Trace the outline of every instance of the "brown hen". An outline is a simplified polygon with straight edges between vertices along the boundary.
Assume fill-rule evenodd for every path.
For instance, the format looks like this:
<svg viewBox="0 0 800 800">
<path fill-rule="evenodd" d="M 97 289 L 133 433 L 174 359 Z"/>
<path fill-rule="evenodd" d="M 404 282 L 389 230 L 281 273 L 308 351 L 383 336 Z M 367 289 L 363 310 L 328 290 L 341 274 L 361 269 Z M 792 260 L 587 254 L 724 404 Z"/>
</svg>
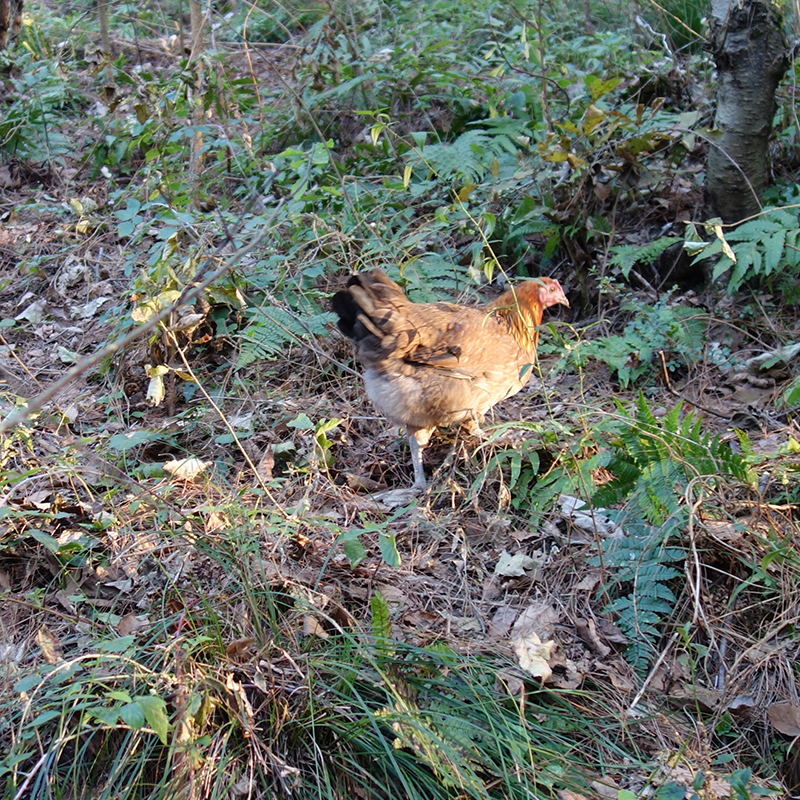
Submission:
<svg viewBox="0 0 800 800">
<path fill-rule="evenodd" d="M 546 277 L 517 284 L 485 307 L 468 307 L 447 302 L 413 303 L 381 270 L 375 270 L 351 276 L 346 289 L 333 295 L 332 308 L 339 317 L 338 328 L 355 343 L 356 356 L 362 365 L 366 393 L 377 409 L 394 424 L 404 426 L 408 434 L 416 489 L 426 485 L 421 453 L 437 426 L 460 422 L 470 433 L 481 434 L 480 423 L 487 411 L 497 403 L 519 392 L 530 376 L 544 309 L 556 304 L 569 305 L 559 282 Z"/>
</svg>

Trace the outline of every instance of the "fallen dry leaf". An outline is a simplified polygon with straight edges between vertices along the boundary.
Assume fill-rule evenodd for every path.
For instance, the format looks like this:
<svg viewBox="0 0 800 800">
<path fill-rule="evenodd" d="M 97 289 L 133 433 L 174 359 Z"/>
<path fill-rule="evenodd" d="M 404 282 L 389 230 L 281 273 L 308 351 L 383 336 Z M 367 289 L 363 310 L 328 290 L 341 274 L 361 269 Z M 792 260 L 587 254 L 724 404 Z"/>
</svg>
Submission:
<svg viewBox="0 0 800 800">
<path fill-rule="evenodd" d="M 212 465 L 212 462 L 206 462 L 196 458 L 185 458 L 166 462 L 163 466 L 164 471 L 169 473 L 179 480 L 192 481 L 199 475 Z"/>
<path fill-rule="evenodd" d="M 59 641 L 51 631 L 45 626 L 41 626 L 38 630 L 36 635 L 36 639 L 44 658 L 48 664 L 53 665 L 57 663 L 61 658 L 61 650 Z"/>
<path fill-rule="evenodd" d="M 53 493 L 49 488 L 31 493 L 30 495 L 25 495 L 23 499 L 24 504 L 45 512 L 50 509 L 52 504 L 51 499 Z"/>
<path fill-rule="evenodd" d="M 620 538 L 625 535 L 623 529 L 605 514 L 606 510 L 602 508 L 594 509 L 590 507 L 579 498 L 562 494 L 559 498 L 559 504 L 563 517 L 581 530 L 593 536 L 598 535 L 605 538 Z"/>
<path fill-rule="evenodd" d="M 479 620 L 474 617 L 466 617 L 442 613 L 442 617 L 447 621 L 451 628 L 461 633 L 472 632 L 482 632 L 482 626 Z"/>
<path fill-rule="evenodd" d="M 33 324 L 38 324 L 45 318 L 45 302 L 42 300 L 37 300 L 30 304 L 22 311 L 13 318 L 16 320 L 26 320 Z"/>
<path fill-rule="evenodd" d="M 209 514 L 205 520 L 205 533 L 217 533 L 225 529 L 227 522 L 225 516 L 215 510 Z"/>
<path fill-rule="evenodd" d="M 560 670 L 554 674 L 548 683 L 549 686 L 553 688 L 572 692 L 578 690 L 583 683 L 585 678 L 585 674 L 577 671 L 573 668 L 562 674 Z"/>
<path fill-rule="evenodd" d="M 618 645 L 622 647 L 629 645 L 628 639 L 622 631 L 618 627 L 608 620 L 600 617 L 597 622 L 598 631 L 602 635 L 603 639 L 611 644 Z"/>
<path fill-rule="evenodd" d="M 552 639 L 542 643 L 535 631 L 525 635 L 512 641 L 512 646 L 517 658 L 517 662 L 522 669 L 535 677 L 539 678 L 543 684 L 553 675 L 549 663 L 555 643 Z"/>
<path fill-rule="evenodd" d="M 2 165 L 0 168 L 0 187 L 6 189 L 17 188 L 20 184 L 20 179 L 12 177 L 10 170 L 8 165 Z"/>
<path fill-rule="evenodd" d="M 592 592 L 599 584 L 602 578 L 602 574 L 600 570 L 590 572 L 586 575 L 574 586 L 573 591 L 576 592 Z"/>
<path fill-rule="evenodd" d="M 521 577 L 533 571 L 540 566 L 539 562 L 525 554 L 521 552 L 512 555 L 504 550 L 500 556 L 494 570 L 495 575 L 503 577 Z"/>
<path fill-rule="evenodd" d="M 502 605 L 495 612 L 489 624 L 489 629 L 494 636 L 501 638 L 507 636 L 517 616 L 516 609 L 508 605 Z"/>
<path fill-rule="evenodd" d="M 610 648 L 603 643 L 599 638 L 594 620 L 590 618 L 588 619 L 579 619 L 575 621 L 576 630 L 581 639 L 596 653 L 601 657 L 605 658 L 612 652 Z"/>
<path fill-rule="evenodd" d="M 250 658 L 251 652 L 251 647 L 255 640 L 249 637 L 230 641 L 226 646 L 225 650 L 227 658 L 232 661 L 242 662 Z"/>
<path fill-rule="evenodd" d="M 123 579 L 112 581 L 104 582 L 105 586 L 116 589 L 124 594 L 129 594 L 133 587 L 133 581 L 130 579 Z"/>
<path fill-rule="evenodd" d="M 504 692 L 510 696 L 522 699 L 526 690 L 525 683 L 518 676 L 512 675 L 501 670 L 496 674 L 495 683 L 495 687 L 499 692 Z"/>
<path fill-rule="evenodd" d="M 388 584 L 380 584 L 377 588 L 391 610 L 394 612 L 401 610 L 407 603 L 407 596 L 399 587 Z"/>
<path fill-rule="evenodd" d="M 734 544 L 741 541 L 745 537 L 746 533 L 744 529 L 744 525 L 740 523 L 735 524 L 728 521 L 720 520 L 705 520 L 703 524 L 709 535 L 721 541 Z"/>
<path fill-rule="evenodd" d="M 522 637 L 531 632 L 536 632 L 542 640 L 548 638 L 552 635 L 555 624 L 559 621 L 560 615 L 548 602 L 538 602 L 530 605 L 521 613 L 514 624 L 511 634 L 512 639 Z"/>
<path fill-rule="evenodd" d="M 128 613 L 120 618 L 117 629 L 121 636 L 128 636 L 141 631 L 148 629 L 150 625 L 145 615 L 139 616 L 132 613 Z"/>
<path fill-rule="evenodd" d="M 631 667 L 621 659 L 616 659 L 610 662 L 599 662 L 594 665 L 595 670 L 606 674 L 612 685 L 616 689 L 627 692 L 632 692 L 635 687 L 635 683 Z"/>
<path fill-rule="evenodd" d="M 273 477 L 273 473 L 275 462 L 272 445 L 268 444 L 255 466 L 256 470 L 256 475 L 259 480 L 267 483 L 271 481 Z"/>
<path fill-rule="evenodd" d="M 378 482 L 366 476 L 358 475 L 347 471 L 344 476 L 349 488 L 355 491 L 374 492 L 381 488 L 381 484 Z"/>
<path fill-rule="evenodd" d="M 800 736 L 800 707 L 789 701 L 771 704 L 766 711 L 768 720 L 777 731 L 789 736 Z"/>
<path fill-rule="evenodd" d="M 619 796 L 619 788 L 617 784 L 612 782 L 609 778 L 604 778 L 602 781 L 598 780 L 591 781 L 591 786 L 596 793 L 597 798 L 607 798 L 610 800 L 616 800 Z"/>
<path fill-rule="evenodd" d="M 303 619 L 303 636 L 316 636 L 322 639 L 326 639 L 330 636 L 324 629 L 317 619 L 311 615 L 305 615 Z"/>
<path fill-rule="evenodd" d="M 696 707 L 707 713 L 714 711 L 720 705 L 721 697 L 719 690 L 710 689 L 693 684 L 675 684 L 669 694 L 670 704 L 677 708 L 689 708 Z"/>
<path fill-rule="evenodd" d="M 731 713 L 738 714 L 742 714 L 748 712 L 756 707 L 756 700 L 753 694 L 739 694 L 728 704 L 727 708 Z"/>
</svg>

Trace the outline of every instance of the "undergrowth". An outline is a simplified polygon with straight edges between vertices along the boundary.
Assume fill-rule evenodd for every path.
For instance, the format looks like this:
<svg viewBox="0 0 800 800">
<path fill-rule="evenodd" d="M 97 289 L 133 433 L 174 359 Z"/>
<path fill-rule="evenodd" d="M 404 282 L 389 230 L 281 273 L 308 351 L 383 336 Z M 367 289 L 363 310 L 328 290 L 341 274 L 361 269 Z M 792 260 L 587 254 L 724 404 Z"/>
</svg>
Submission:
<svg viewBox="0 0 800 800">
<path fill-rule="evenodd" d="M 38 379 L 166 313 L 141 341 L 112 353 L 81 384 L 4 437 L 0 454 L 0 585 L 4 594 L 0 780 L 6 797 L 285 797 L 532 798 L 577 795 L 699 797 L 705 776 L 728 774 L 727 756 L 745 766 L 726 781 L 741 798 L 770 781 L 789 748 L 756 712 L 744 722 L 721 695 L 711 712 L 695 696 L 733 665 L 726 686 L 750 693 L 742 674 L 767 681 L 748 657 L 778 640 L 789 653 L 796 628 L 795 438 L 764 454 L 742 430 L 719 432 L 683 404 L 658 412 L 660 386 L 707 365 L 714 313 L 655 280 L 664 255 L 682 241 L 698 276 L 704 267 L 732 293 L 754 286 L 796 300 L 798 220 L 789 186 L 756 218 L 731 231 L 716 222 L 674 230 L 695 202 L 698 151 L 688 128 L 704 123 L 707 57 L 697 45 L 698 6 L 686 4 L 686 25 L 676 25 L 675 2 L 639 21 L 633 8 L 604 7 L 591 23 L 582 6 L 524 8 L 484 3 L 370 3 L 221 7 L 208 22 L 214 45 L 193 61 L 180 45 L 182 10 L 170 2 L 108 9 L 124 45 L 108 57 L 96 52 L 96 22 L 82 6 L 31 4 L 18 45 L 1 56 L 6 82 L 0 126 L 3 187 L 17 199 L 3 209 L 2 257 L 12 266 L 3 284 L 3 376 L 23 365 L 21 384 L 2 384 L 8 410 L 39 391 Z M 415 301 L 472 301 L 488 284 L 517 276 L 557 275 L 578 307 L 578 325 L 543 328 L 536 396 L 519 397 L 521 422 L 496 421 L 490 437 L 466 456 L 441 458 L 431 492 L 410 506 L 385 511 L 366 491 L 404 475 L 393 438 L 364 403 L 348 351 L 331 334 L 329 298 L 350 270 L 383 267 Z M 664 669 L 692 700 L 673 726 Z M 559 614 L 557 624 L 524 630 L 534 597 Z M 767 331 L 747 329 L 756 343 L 791 338 L 770 319 Z M 797 691 L 788 680 L 757 695 L 761 706 Z M 796 375 L 782 395 L 785 408 L 800 402 Z M 633 710 L 657 675 L 662 695 Z M 665 773 L 685 757 L 690 778 Z M 762 738 L 755 754 L 744 745 L 755 729 Z"/>
<path fill-rule="evenodd" d="M 165 595 L 166 604 L 158 616 L 116 611 L 99 615 L 71 642 L 58 634 L 65 621 L 35 603 L 17 607 L 21 617 L 37 617 L 44 660 L 13 684 L 20 700 L 0 725 L 5 754 L 0 769 L 6 787 L 20 795 L 46 798 L 53 790 L 77 796 L 89 784 L 100 798 L 175 797 L 191 786 L 208 798 L 228 797 L 231 790 L 301 797 L 340 797 L 352 790 L 393 797 L 450 797 L 454 790 L 466 797 L 546 797 L 563 786 L 579 790 L 599 753 L 593 728 L 602 717 L 610 744 L 615 723 L 599 711 L 579 723 L 568 697 L 541 690 L 515 697 L 506 684 L 515 673 L 514 664 L 461 656 L 442 643 L 420 648 L 393 639 L 389 607 L 379 593 L 372 596 L 372 630 L 355 628 L 324 595 L 270 576 L 250 533 L 230 538 L 204 537 L 195 566 L 226 567 L 212 597 L 207 588 L 176 576 Z M 160 541 L 164 572 L 170 560 L 190 558 L 193 547 L 180 536 Z M 137 632 L 113 636 L 127 624 Z"/>
</svg>

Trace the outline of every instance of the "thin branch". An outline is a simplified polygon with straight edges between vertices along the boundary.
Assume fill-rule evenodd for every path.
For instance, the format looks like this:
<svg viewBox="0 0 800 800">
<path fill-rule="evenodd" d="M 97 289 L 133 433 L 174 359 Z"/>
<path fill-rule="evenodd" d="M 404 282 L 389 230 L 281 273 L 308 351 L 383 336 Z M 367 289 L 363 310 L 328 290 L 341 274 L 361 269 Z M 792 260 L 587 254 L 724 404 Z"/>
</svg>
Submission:
<svg viewBox="0 0 800 800">
<path fill-rule="evenodd" d="M 78 362 L 59 379 L 45 390 L 30 400 L 23 407 L 13 410 L 0 424 L 0 434 L 5 433 L 28 419 L 75 379 L 94 368 L 107 358 L 123 349 L 144 335 L 153 330 L 179 307 L 199 297 L 205 289 L 245 256 L 255 250 L 265 238 L 283 202 L 281 200 L 275 208 L 269 222 L 265 227 L 263 232 L 246 245 L 233 253 L 220 267 L 209 273 L 201 282 L 186 286 L 176 301 L 152 316 L 142 325 L 121 338 L 109 344 L 95 353 Z M 232 234 L 230 234 L 203 263 L 198 271 L 198 278 L 208 270 L 213 261 L 232 240 Z"/>
</svg>

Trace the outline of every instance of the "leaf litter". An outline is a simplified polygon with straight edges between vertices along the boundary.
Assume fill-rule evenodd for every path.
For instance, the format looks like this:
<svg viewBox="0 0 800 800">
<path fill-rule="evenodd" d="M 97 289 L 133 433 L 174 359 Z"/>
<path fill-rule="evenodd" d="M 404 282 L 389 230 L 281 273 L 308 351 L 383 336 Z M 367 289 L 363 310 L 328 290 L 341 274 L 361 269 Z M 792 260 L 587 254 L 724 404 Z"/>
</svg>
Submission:
<svg viewBox="0 0 800 800">
<path fill-rule="evenodd" d="M 697 772 L 713 769 L 707 734 L 723 721 L 765 745 L 770 727 L 785 736 L 798 737 L 798 694 L 794 669 L 797 653 L 788 631 L 798 624 L 798 588 L 786 585 L 777 559 L 762 566 L 777 596 L 767 608 L 738 578 L 732 565 L 749 553 L 766 554 L 769 540 L 797 550 L 792 504 L 743 505 L 734 494 L 718 493 L 709 518 L 698 517 L 694 555 L 708 580 L 674 612 L 673 630 L 693 619 L 726 658 L 709 654 L 699 675 L 688 670 L 687 646 L 669 635 L 650 675 L 637 675 L 622 656 L 629 642 L 605 610 L 603 568 L 594 563 L 598 540 L 620 536 L 626 526 L 580 498 L 562 495 L 543 518 L 534 522 L 513 507 L 513 497 L 491 456 L 502 448 L 514 451 L 514 440 L 476 450 L 453 432 L 441 433 L 428 452 L 435 472 L 430 491 L 421 498 L 379 501 L 374 493 L 409 483 L 403 444 L 367 404 L 356 376 L 321 383 L 319 363 L 296 346 L 268 370 L 241 371 L 246 390 L 222 409 L 241 441 L 225 441 L 230 433 L 202 402 L 193 403 L 193 417 L 182 414 L 189 405 L 147 404 L 147 395 L 169 396 L 168 370 L 154 377 L 142 347 L 123 354 L 112 373 L 80 376 L 28 428 L 7 438 L 3 466 L 18 479 L 4 488 L 0 560 L 0 585 L 9 600 L 0 611 L 5 698 L 32 661 L 53 664 L 96 645 L 96 636 L 142 637 L 152 629 L 157 600 L 169 584 L 181 595 L 170 600 L 190 627 L 194 602 L 231 606 L 236 587 L 229 570 L 203 550 L 204 536 L 220 540 L 239 528 L 256 543 L 247 570 L 293 599 L 303 635 L 325 641 L 334 624 L 367 625 L 370 599 L 378 590 L 390 607 L 393 636 L 421 646 L 444 642 L 458 652 L 501 656 L 508 666 L 500 673 L 510 692 L 523 697 L 531 682 L 566 691 L 580 689 L 633 725 L 662 777 L 653 783 L 691 785 Z M 23 289 L 10 273 L 0 296 L 0 316 L 18 323 L 6 330 L 0 363 L 8 388 L 1 398 L 5 413 L 63 373 L 70 362 L 106 342 L 111 327 L 102 315 L 128 282 L 108 247 L 98 277 L 92 249 L 65 260 L 55 277 L 33 277 Z M 774 395 L 777 377 L 767 371 L 795 358 L 796 348 L 768 348 L 753 356 L 746 341 L 728 360 L 746 366 L 743 372 L 719 364 L 711 340 L 706 359 L 679 387 L 687 399 L 713 408 L 706 421 L 726 432 L 737 414 L 753 423 L 753 448 L 774 455 L 795 434 L 775 424 Z M 586 408 L 612 410 L 609 397 L 632 402 L 601 363 L 587 365 L 581 386 L 564 375 L 545 386 L 559 420 L 570 427 Z M 226 633 L 226 656 L 261 674 L 252 623 L 243 612 Z M 493 423 L 548 417 L 534 388 L 498 407 Z M 341 425 L 327 432 L 332 464 L 319 452 L 314 429 L 294 424 L 303 413 L 309 421 L 341 418 Z M 333 337 L 317 344 L 332 361 L 349 362 L 349 350 Z M 242 685 L 229 675 L 230 689 L 248 719 L 254 713 Z M 143 711 L 165 736 L 159 709 L 133 703 L 128 713 Z M 728 299 L 706 299 L 721 321 L 731 309 Z M 188 336 L 203 320 L 191 315 L 175 326 Z M 755 370 L 764 394 L 742 394 Z M 730 785 L 713 777 L 716 797 L 732 797 Z M 618 796 L 619 786 L 597 783 L 597 796 Z M 733 755 L 746 760 L 748 745 L 728 742 Z M 234 493 L 249 513 L 238 516 L 229 501 Z M 667 407 L 675 400 L 662 385 L 656 397 Z M 27 599 L 34 592 L 47 612 L 34 611 Z M 349 552 L 341 534 L 360 530 Z M 113 436 L 127 440 L 110 455 L 107 446 Z M 85 562 L 64 570 L 65 557 Z M 292 525 L 275 524 L 275 511 Z M 674 723 L 675 707 L 685 715 Z M 41 235 L 43 249 L 54 243 Z M 768 481 L 785 480 L 778 471 Z"/>
</svg>

